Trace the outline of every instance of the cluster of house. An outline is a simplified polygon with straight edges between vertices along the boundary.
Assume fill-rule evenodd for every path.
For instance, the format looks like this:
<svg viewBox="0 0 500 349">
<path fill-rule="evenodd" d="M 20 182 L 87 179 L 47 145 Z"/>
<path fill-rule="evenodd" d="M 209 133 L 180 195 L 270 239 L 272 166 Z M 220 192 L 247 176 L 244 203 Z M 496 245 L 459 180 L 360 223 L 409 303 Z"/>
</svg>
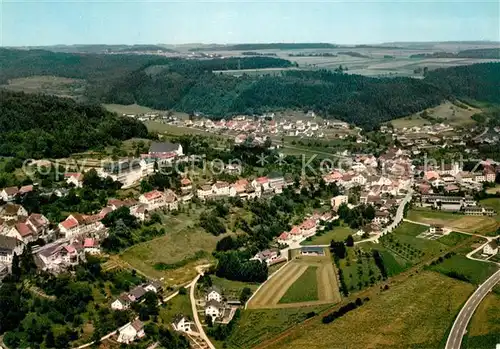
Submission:
<svg viewBox="0 0 500 349">
<path fill-rule="evenodd" d="M 123 293 L 111 303 L 111 308 L 114 310 L 124 310 L 129 309 L 132 303 L 144 301 L 143 300 L 147 292 L 152 292 L 157 294 L 163 291 L 163 284 L 159 281 L 151 281 L 151 282 L 141 285 L 136 286 L 128 292 Z"/>
<path fill-rule="evenodd" d="M 320 224 L 320 222 L 327 222 L 332 221 L 339 218 L 337 216 L 333 216 L 332 212 L 327 212 L 323 214 L 316 213 L 306 218 L 302 223 L 298 225 L 294 225 L 289 232 L 284 232 L 278 237 L 277 242 L 282 244 L 291 245 L 289 244 L 300 242 L 310 237 L 315 235 L 319 229 L 324 228 Z"/>
<path fill-rule="evenodd" d="M 434 167 L 428 166 L 426 167 L 420 166 L 416 168 L 417 173 L 422 174 L 422 179 L 416 183 L 418 186 L 418 190 L 423 194 L 433 194 L 433 188 L 443 188 L 445 192 L 454 193 L 464 191 L 481 189 L 484 182 L 495 182 L 496 174 L 496 169 L 489 161 L 482 161 L 482 170 L 473 172 L 465 171 L 462 170 L 458 162 Z"/>
<path fill-rule="evenodd" d="M 183 152 L 182 145 L 168 142 L 152 142 L 149 151 L 145 154 L 141 154 L 141 158 L 120 160 L 120 161 L 104 164 L 100 167 L 96 167 L 97 174 L 102 178 L 110 178 L 114 181 L 122 182 L 122 189 L 130 188 L 154 172 L 155 161 L 160 165 L 167 163 L 171 163 L 172 160 L 183 156 Z M 64 174 L 66 183 L 70 184 L 77 188 L 82 188 L 84 173 L 68 172 Z"/>
<path fill-rule="evenodd" d="M 267 249 L 258 253 L 253 257 L 249 260 L 257 260 L 261 262 L 262 263 L 266 263 L 268 267 L 269 266 L 273 264 L 279 263 L 288 260 L 287 256 L 285 256 L 281 254 L 279 249 Z"/>
<path fill-rule="evenodd" d="M 426 207 L 432 207 L 443 211 L 456 212 L 462 213 L 466 215 L 477 216 L 494 216 L 496 213 L 494 209 L 489 207 L 483 207 L 477 204 L 476 200 L 474 200 L 472 196 L 466 195 L 438 195 L 432 194 L 422 195 L 419 195 L 419 205 Z"/>
<path fill-rule="evenodd" d="M 309 112 L 304 120 L 288 118 L 280 118 L 277 120 L 274 113 L 265 114 L 258 118 L 243 116 L 236 116 L 231 119 L 227 120 L 214 121 L 209 119 L 191 120 L 187 120 L 180 124 L 185 127 L 191 127 L 204 130 L 211 132 L 224 132 L 233 134 L 238 133 L 235 139 L 235 144 L 241 144 L 250 136 L 253 140 L 260 135 L 264 137 L 272 135 L 280 135 L 310 137 L 317 137 L 321 138 L 325 137 L 325 129 L 338 129 L 345 130 L 349 129 L 349 124 L 344 122 L 328 120 L 321 121 L 315 119 L 316 116 L 314 112 Z M 172 122 L 178 124 L 181 122 Z"/>
<path fill-rule="evenodd" d="M 215 286 L 211 286 L 206 292 L 203 303 L 204 305 L 204 311 L 205 317 L 210 317 L 213 323 L 222 323 L 227 324 L 233 318 L 235 311 L 240 304 L 240 301 L 225 301 L 222 293 L 219 287 Z M 177 314 L 173 319 L 172 326 L 174 330 L 181 332 L 195 332 L 195 324 L 189 317 L 182 314 Z"/>
<path fill-rule="evenodd" d="M 197 197 L 202 200 L 212 199 L 219 197 L 239 197 L 243 199 L 248 199 L 265 195 L 278 194 L 282 192 L 283 188 L 293 184 L 293 181 L 285 181 L 284 177 L 280 175 L 271 175 L 269 176 L 263 176 L 250 181 L 246 179 L 240 179 L 233 183 L 229 183 L 224 181 L 218 181 L 212 184 L 207 184 L 199 186 L 196 191 Z M 184 185 L 191 189 L 191 183 L 189 180 L 182 183 L 184 191 Z"/>
<path fill-rule="evenodd" d="M 33 249 L 33 254 L 36 265 L 41 270 L 47 271 L 56 274 L 65 270 L 69 267 L 77 265 L 85 261 L 85 254 L 98 254 L 101 252 L 98 240 L 94 238 L 75 238 L 69 239 L 59 239 L 51 243 Z"/>
</svg>

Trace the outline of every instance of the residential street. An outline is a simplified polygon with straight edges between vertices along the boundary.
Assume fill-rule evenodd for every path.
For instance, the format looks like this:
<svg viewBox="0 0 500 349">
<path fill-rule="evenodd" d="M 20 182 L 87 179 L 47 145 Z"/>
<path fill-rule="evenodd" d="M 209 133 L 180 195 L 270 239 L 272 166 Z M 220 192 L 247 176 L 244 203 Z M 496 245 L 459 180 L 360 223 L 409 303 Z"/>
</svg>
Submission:
<svg viewBox="0 0 500 349">
<path fill-rule="evenodd" d="M 465 335 L 468 324 L 474 312 L 483 299 L 500 280 L 500 270 L 495 273 L 481 285 L 476 290 L 467 301 L 455 320 L 448 338 L 445 349 L 460 349 L 463 336 Z"/>
</svg>

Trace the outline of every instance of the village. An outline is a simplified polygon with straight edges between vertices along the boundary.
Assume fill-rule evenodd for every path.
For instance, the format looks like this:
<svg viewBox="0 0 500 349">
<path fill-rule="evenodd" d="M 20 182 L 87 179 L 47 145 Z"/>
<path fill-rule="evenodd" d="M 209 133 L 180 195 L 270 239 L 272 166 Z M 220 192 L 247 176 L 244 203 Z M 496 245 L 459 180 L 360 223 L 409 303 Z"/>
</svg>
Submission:
<svg viewBox="0 0 500 349">
<path fill-rule="evenodd" d="M 496 214 L 493 208 L 480 206 L 472 196 L 485 185 L 495 181 L 497 169 L 493 163 L 483 162 L 480 172 L 464 172 L 459 163 L 427 168 L 412 165 L 411 151 L 391 147 L 377 158 L 373 155 L 355 154 L 350 156 L 349 165 L 332 168 L 320 178 L 325 185 L 337 185 L 340 194 L 329 198 L 329 209 L 308 214 L 303 221 L 276 237 L 272 248 L 260 251 L 249 260 L 265 263 L 268 267 L 291 259 L 290 250 L 298 250 L 302 256 L 323 256 L 326 245 L 302 246 L 303 242 L 321 234 L 327 225 L 339 220 L 342 211 L 351 210 L 361 205 L 373 207 L 371 222 L 358 228 L 353 235 L 356 242 L 376 241 L 399 225 L 403 219 L 403 210 L 410 201 L 419 206 L 466 215 L 492 216 Z M 17 201 L 35 190 L 43 190 L 35 184 L 18 187 L 8 187 L 0 190 L 0 197 L 4 203 L 0 208 L 0 261 L 4 275 L 8 273 L 15 255 L 21 255 L 26 246 L 30 245 L 37 267 L 41 270 L 55 274 L 68 270 L 86 260 L 86 256 L 102 254 L 101 243 L 108 235 L 108 228 L 101 222 L 112 212 L 124 207 L 140 222 L 147 222 L 155 211 L 173 212 L 195 199 L 203 203 L 226 198 L 236 198 L 247 200 L 278 195 L 287 187 L 300 193 L 302 184 L 275 172 L 267 176 L 240 178 L 232 182 L 220 180 L 194 183 L 188 176 L 182 177 L 180 191 L 152 189 L 134 198 L 108 198 L 107 205 L 90 215 L 74 212 L 61 222 L 51 222 L 42 214 L 29 212 Z M 167 142 L 153 142 L 147 154 L 142 154 L 140 159 L 119 161 L 117 167 L 96 168 L 97 176 L 119 182 L 125 189 L 155 173 L 155 163 L 172 163 L 186 158 L 180 145 Z M 195 309 L 204 315 L 204 322 L 196 321 L 188 314 L 178 314 L 172 324 L 173 329 L 184 333 L 193 341 L 207 342 L 200 338 L 200 327 L 212 323 L 228 324 L 238 309 L 244 306 L 240 301 L 225 297 L 217 287 L 212 287 L 198 294 Z M 165 287 L 164 281 L 152 279 L 125 292 L 111 302 L 110 308 L 114 310 L 129 309 L 134 303 L 143 302 L 146 294 L 153 291 L 161 300 Z M 129 343 L 145 336 L 144 323 L 137 319 L 118 329 L 117 342 Z M 64 184 L 57 190 L 64 196 L 70 188 L 83 188 L 85 173 L 67 172 L 64 176 Z M 448 233 L 438 225 L 431 225 L 424 238 L 435 238 Z M 491 257 L 499 253 L 496 239 L 484 246 L 483 254 Z"/>
</svg>

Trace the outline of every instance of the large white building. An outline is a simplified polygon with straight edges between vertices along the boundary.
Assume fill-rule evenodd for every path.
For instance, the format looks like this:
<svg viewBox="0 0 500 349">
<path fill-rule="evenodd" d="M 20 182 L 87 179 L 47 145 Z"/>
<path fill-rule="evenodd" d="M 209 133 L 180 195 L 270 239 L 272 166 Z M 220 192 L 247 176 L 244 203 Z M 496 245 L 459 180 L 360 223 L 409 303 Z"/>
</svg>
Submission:
<svg viewBox="0 0 500 349">
<path fill-rule="evenodd" d="M 344 195 L 340 195 L 333 197 L 331 200 L 331 205 L 334 210 L 337 210 L 341 204 L 345 203 L 346 205 L 348 202 L 348 196 Z"/>
</svg>

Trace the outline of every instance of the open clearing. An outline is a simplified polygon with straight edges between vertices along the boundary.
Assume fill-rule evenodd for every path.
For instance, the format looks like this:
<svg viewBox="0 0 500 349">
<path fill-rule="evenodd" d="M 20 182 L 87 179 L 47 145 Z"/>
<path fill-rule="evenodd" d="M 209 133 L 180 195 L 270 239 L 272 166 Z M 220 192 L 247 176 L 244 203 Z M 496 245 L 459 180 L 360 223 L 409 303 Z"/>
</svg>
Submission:
<svg viewBox="0 0 500 349">
<path fill-rule="evenodd" d="M 494 348 L 496 344 L 500 342 L 500 323 L 498 315 L 500 312 L 500 296 L 495 293 L 489 293 L 480 304 L 474 314 L 468 327 L 468 331 L 462 343 L 462 348 L 468 349 L 489 348 Z"/>
<path fill-rule="evenodd" d="M 463 304 L 474 288 L 471 284 L 456 280 L 431 271 L 424 271 L 389 289 L 360 307 L 327 325 L 321 323 L 320 316 L 307 325 L 306 329 L 301 329 L 299 325 L 292 335 L 267 347 L 268 349 L 339 348 L 386 348 L 397 349 L 420 348 L 439 348 L 446 339 L 446 334 L 450 325 Z"/>
<path fill-rule="evenodd" d="M 341 300 L 338 288 L 336 275 L 329 254 L 325 256 L 300 256 L 292 261 L 269 280 L 268 280 L 248 304 L 248 309 L 297 307 L 322 304 L 335 303 Z M 299 281 L 301 277 L 310 267 L 316 267 L 316 285 L 305 284 Z M 317 300 L 306 300 L 311 298 L 311 293 L 309 288 L 317 289 Z M 297 301 L 293 303 L 279 303 L 286 293 L 290 290 L 285 301 Z M 306 276 L 310 279 L 311 270 Z"/>
<path fill-rule="evenodd" d="M 328 304 L 323 306 L 294 308 L 271 309 L 243 310 L 241 317 L 236 324 L 236 327 L 226 342 L 227 347 L 233 349 L 247 349 L 252 348 L 266 340 L 300 322 L 305 320 L 308 316 L 307 314 L 319 313 L 327 308 Z"/>
<path fill-rule="evenodd" d="M 469 216 L 439 211 L 435 211 L 424 209 L 413 209 L 408 214 L 407 218 L 410 220 L 430 224 L 442 224 L 446 227 L 459 231 L 462 231 L 470 233 L 487 234 L 495 233 L 499 225 L 495 218 L 483 216 Z"/>
<path fill-rule="evenodd" d="M 16 91 L 21 91 L 27 93 L 40 93 L 54 95 L 62 97 L 78 97 L 82 96 L 85 89 L 86 80 L 73 79 L 61 77 L 49 76 L 31 76 L 33 77 L 18 78 L 9 80 L 8 84 L 0 86 L 9 90 Z"/>
<path fill-rule="evenodd" d="M 152 109 L 148 107 L 142 106 L 135 104 L 128 105 L 114 104 L 103 104 L 103 107 L 112 112 L 119 113 L 117 114 L 123 115 L 121 114 L 134 115 L 150 113 L 158 112 L 158 110 Z"/>
<path fill-rule="evenodd" d="M 217 241 L 224 236 L 217 237 L 205 232 L 199 228 L 193 228 L 193 218 L 185 214 L 180 214 L 176 216 L 166 216 L 169 221 L 165 223 L 166 235 L 133 246 L 123 251 L 119 256 L 120 260 L 150 277 L 157 278 L 164 277 L 166 282 L 170 284 L 182 284 L 189 281 L 197 275 L 194 266 L 198 264 L 204 264 L 212 259 L 210 254 L 215 248 Z M 178 267 L 166 268 L 160 270 L 154 266 L 158 263 L 173 264 L 183 261 L 187 261 Z M 196 258 L 197 255 L 203 254 L 205 252 L 201 258 Z"/>
<path fill-rule="evenodd" d="M 461 279 L 469 282 L 473 284 L 478 285 L 485 281 L 489 277 L 497 270 L 497 266 L 495 264 L 472 260 L 463 255 L 455 255 L 445 260 L 441 263 L 431 266 L 430 269 L 444 274 L 445 275 Z"/>
<path fill-rule="evenodd" d="M 340 241 L 344 241 L 349 235 L 353 235 L 356 231 L 347 227 L 338 226 L 340 227 L 334 227 L 333 230 L 324 233 L 318 236 L 318 233 L 309 240 L 307 239 L 302 242 L 301 245 L 329 245 L 331 242 L 331 240 Z"/>
<path fill-rule="evenodd" d="M 489 194 L 493 194 L 500 193 L 500 185 L 497 184 L 495 187 L 490 188 L 486 189 L 486 192 Z M 500 199 L 499 200 L 500 202 Z"/>
<path fill-rule="evenodd" d="M 430 117 L 436 120 L 440 119 L 444 119 L 446 123 L 456 126 L 462 126 L 475 123 L 475 121 L 471 119 L 471 116 L 482 111 L 480 110 L 469 106 L 466 108 L 454 104 L 448 101 L 447 101 L 436 107 L 427 109 L 426 110 Z M 421 117 L 419 113 L 406 117 L 393 120 L 391 122 L 394 128 L 414 127 L 415 126 L 432 125 L 431 121 Z"/>
</svg>

